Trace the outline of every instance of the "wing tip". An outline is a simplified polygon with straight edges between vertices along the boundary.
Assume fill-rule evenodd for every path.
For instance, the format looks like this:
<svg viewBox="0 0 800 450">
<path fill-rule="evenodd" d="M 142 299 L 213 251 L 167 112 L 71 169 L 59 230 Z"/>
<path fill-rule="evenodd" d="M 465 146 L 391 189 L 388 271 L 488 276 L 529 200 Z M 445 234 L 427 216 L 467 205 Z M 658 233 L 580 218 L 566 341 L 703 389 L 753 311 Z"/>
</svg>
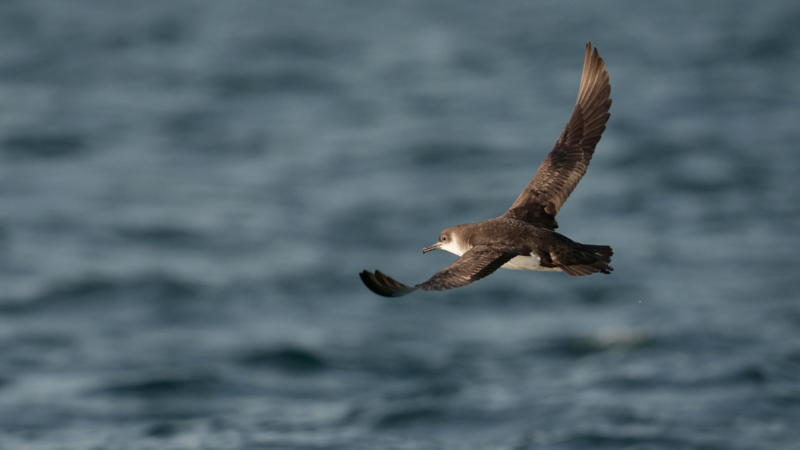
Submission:
<svg viewBox="0 0 800 450">
<path fill-rule="evenodd" d="M 593 46 L 591 42 L 591 40 L 587 40 L 586 43 L 586 50 L 587 56 L 592 56 L 596 58 L 600 56 L 598 52 L 597 47 Z"/>
<path fill-rule="evenodd" d="M 375 294 L 386 297 L 399 297 L 410 293 L 416 290 L 416 288 L 409 287 L 376 270 L 374 274 L 364 269 L 359 275 L 363 283 Z"/>
</svg>

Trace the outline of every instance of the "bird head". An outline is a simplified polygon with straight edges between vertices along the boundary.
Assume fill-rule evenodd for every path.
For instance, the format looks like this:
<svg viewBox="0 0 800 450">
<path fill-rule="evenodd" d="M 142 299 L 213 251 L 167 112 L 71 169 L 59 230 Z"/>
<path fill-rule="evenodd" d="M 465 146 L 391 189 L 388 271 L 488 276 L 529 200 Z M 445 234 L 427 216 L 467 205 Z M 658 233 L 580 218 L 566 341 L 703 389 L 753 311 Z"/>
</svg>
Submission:
<svg viewBox="0 0 800 450">
<path fill-rule="evenodd" d="M 438 242 L 423 249 L 423 254 L 433 250 L 442 249 L 460 256 L 463 252 L 460 247 L 455 231 L 456 227 L 452 227 L 443 231 L 440 234 Z"/>
</svg>

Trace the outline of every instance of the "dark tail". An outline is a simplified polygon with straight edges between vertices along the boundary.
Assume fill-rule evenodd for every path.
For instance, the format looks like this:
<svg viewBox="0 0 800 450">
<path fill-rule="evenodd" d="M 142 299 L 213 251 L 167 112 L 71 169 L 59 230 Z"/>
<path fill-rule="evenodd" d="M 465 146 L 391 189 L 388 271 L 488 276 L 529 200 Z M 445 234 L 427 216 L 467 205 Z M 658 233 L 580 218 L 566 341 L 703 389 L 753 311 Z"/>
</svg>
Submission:
<svg viewBox="0 0 800 450">
<path fill-rule="evenodd" d="M 594 273 L 600 273 L 609 274 L 613 271 L 613 267 L 609 265 L 613 251 L 610 246 L 594 245 L 587 245 L 583 244 L 585 251 L 583 255 L 594 261 L 585 264 L 569 265 L 565 265 L 559 266 L 564 272 L 572 276 L 581 276 L 590 275 Z"/>
<path fill-rule="evenodd" d="M 592 256 L 605 263 L 610 263 L 613 252 L 612 248 L 610 246 L 596 245 L 583 245 L 592 255 Z"/>
</svg>

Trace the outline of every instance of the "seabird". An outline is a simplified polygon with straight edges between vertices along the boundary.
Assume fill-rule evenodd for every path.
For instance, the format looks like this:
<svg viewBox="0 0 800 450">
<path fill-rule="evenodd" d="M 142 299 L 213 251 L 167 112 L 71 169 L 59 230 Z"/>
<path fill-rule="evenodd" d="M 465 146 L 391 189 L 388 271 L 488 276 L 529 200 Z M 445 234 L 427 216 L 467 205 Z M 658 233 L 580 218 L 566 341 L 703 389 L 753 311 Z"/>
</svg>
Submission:
<svg viewBox="0 0 800 450">
<path fill-rule="evenodd" d="M 609 76 L 596 48 L 592 51 L 591 42 L 587 42 L 582 76 L 576 105 L 563 132 L 533 178 L 506 213 L 498 217 L 480 222 L 453 226 L 442 231 L 437 243 L 423 249 L 423 254 L 436 249 L 445 250 L 460 256 L 455 262 L 426 281 L 413 287 L 407 286 L 376 270 L 374 274 L 366 270 L 361 272 L 360 276 L 365 285 L 376 294 L 388 297 L 399 297 L 417 290 L 432 291 L 449 289 L 468 285 L 491 274 L 501 267 L 519 270 L 560 271 L 572 276 L 582 276 L 598 273 L 608 274 L 614 269 L 609 265 L 613 252 L 611 247 L 603 245 L 587 245 L 576 242 L 554 231 L 558 226 L 555 217 L 586 171 L 610 115 L 608 111 L 611 106 Z"/>
</svg>

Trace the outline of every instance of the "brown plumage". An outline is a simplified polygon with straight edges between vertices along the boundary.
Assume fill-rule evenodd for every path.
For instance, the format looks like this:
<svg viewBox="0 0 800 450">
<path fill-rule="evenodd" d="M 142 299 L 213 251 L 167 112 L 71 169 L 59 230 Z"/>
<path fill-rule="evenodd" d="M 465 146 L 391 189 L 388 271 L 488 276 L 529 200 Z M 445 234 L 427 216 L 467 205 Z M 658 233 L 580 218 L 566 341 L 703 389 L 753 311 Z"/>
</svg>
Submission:
<svg viewBox="0 0 800 450">
<path fill-rule="evenodd" d="M 398 282 L 378 271 L 373 274 L 363 270 L 360 275 L 366 286 L 379 295 L 394 297 L 405 295 L 416 290 L 444 290 L 466 285 L 489 275 L 501 267 L 526 270 L 562 271 L 572 276 L 583 276 L 595 273 L 610 273 L 613 269 L 609 264 L 613 252 L 610 247 L 580 244 L 554 231 L 558 226 L 555 217 L 586 171 L 608 120 L 611 103 L 609 77 L 603 60 L 587 41 L 584 65 L 577 102 L 565 129 L 533 178 L 506 213 L 499 217 L 476 223 L 454 226 L 443 231 L 438 243 L 424 249 L 423 253 L 435 249 L 444 249 L 461 256 L 458 260 L 423 283 L 410 287 Z"/>
<path fill-rule="evenodd" d="M 469 284 L 491 274 L 514 257 L 520 255 L 517 251 L 499 246 L 478 245 L 469 250 L 449 266 L 436 274 L 427 281 L 412 288 L 404 285 L 376 270 L 374 275 L 367 271 L 363 271 L 360 275 L 365 284 L 380 295 L 391 297 L 401 296 L 418 289 L 430 291 L 451 289 Z"/>
<path fill-rule="evenodd" d="M 587 43 L 582 77 L 577 101 L 567 125 L 550 153 L 541 164 L 536 174 L 511 207 L 504 215 L 528 222 L 535 223 L 554 229 L 558 227 L 555 216 L 585 173 L 610 116 L 608 112 L 611 105 L 609 77 L 603 60 L 595 49 L 592 54 L 591 44 Z"/>
</svg>

